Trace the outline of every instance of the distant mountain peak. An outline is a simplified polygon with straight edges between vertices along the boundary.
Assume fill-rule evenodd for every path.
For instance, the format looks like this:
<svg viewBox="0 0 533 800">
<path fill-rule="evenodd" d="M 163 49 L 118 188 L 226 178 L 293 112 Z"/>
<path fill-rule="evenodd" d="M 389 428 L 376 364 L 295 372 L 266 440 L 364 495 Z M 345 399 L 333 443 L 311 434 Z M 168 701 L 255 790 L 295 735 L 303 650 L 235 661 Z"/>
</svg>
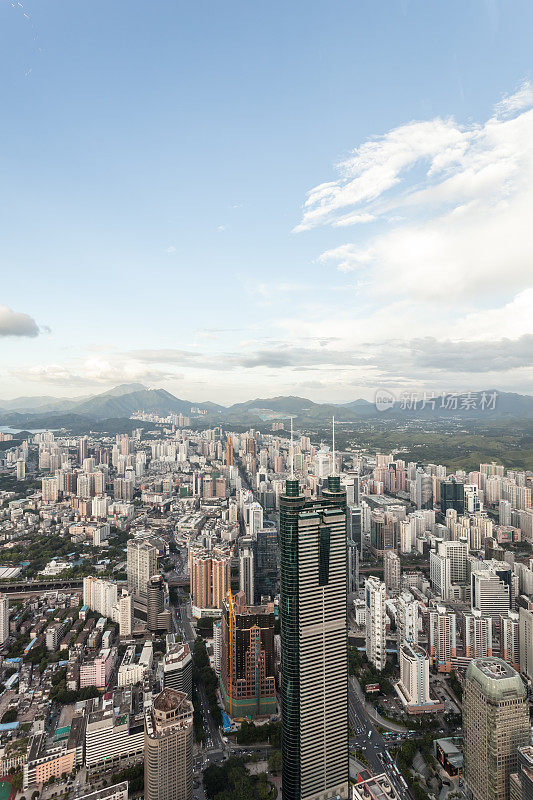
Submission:
<svg viewBox="0 0 533 800">
<path fill-rule="evenodd" d="M 130 394 L 139 391 L 145 391 L 149 388 L 141 383 L 135 382 L 131 383 L 126 383 L 118 385 L 115 387 L 102 393 L 97 396 L 121 397 L 119 396 Z"/>
</svg>

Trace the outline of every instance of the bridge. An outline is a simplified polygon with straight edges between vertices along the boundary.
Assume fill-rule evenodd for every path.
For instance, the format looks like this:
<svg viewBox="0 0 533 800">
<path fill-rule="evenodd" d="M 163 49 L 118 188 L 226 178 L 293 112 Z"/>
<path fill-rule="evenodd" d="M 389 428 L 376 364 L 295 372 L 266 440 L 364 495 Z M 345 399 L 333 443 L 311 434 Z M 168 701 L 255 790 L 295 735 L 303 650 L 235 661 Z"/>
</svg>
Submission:
<svg viewBox="0 0 533 800">
<path fill-rule="evenodd" d="M 80 591 L 83 587 L 83 579 L 73 580 L 63 580 L 57 579 L 48 581 L 39 580 L 33 581 L 4 582 L 0 583 L 0 593 L 12 596 L 23 596 L 39 594 L 51 591 Z"/>
</svg>

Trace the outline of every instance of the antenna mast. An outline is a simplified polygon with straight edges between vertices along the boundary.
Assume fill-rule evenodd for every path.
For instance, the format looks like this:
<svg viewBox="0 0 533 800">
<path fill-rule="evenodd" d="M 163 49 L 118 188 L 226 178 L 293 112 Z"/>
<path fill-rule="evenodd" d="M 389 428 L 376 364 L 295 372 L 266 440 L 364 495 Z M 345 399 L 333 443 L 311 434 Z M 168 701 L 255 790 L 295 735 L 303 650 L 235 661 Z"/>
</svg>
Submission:
<svg viewBox="0 0 533 800">
<path fill-rule="evenodd" d="M 336 472 L 335 446 L 335 419 L 333 415 L 332 417 L 332 437 L 333 461 L 332 466 L 333 476 L 335 476 Z"/>
<path fill-rule="evenodd" d="M 290 422 L 291 426 L 290 445 L 290 459 L 291 479 L 294 479 L 294 456 L 293 433 L 293 419 L 291 415 Z"/>
</svg>

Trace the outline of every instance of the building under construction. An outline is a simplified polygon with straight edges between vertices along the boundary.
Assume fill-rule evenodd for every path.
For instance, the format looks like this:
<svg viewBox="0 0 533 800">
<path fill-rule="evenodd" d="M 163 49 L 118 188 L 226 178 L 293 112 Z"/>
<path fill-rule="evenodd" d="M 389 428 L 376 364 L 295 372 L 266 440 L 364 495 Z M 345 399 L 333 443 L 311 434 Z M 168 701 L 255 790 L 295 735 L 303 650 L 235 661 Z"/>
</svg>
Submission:
<svg viewBox="0 0 533 800">
<path fill-rule="evenodd" d="M 223 605 L 221 628 L 221 693 L 228 714 L 234 719 L 271 715 L 277 711 L 274 671 L 274 605 L 247 606 L 244 592 L 234 595 L 229 594 Z"/>
</svg>

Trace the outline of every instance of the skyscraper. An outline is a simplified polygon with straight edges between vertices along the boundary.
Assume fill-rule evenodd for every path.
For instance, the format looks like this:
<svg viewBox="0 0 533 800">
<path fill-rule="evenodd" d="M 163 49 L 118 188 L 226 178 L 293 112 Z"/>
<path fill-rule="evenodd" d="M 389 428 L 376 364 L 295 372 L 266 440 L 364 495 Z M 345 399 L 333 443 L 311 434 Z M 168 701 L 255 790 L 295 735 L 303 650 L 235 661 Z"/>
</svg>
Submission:
<svg viewBox="0 0 533 800">
<path fill-rule="evenodd" d="M 489 616 L 482 616 L 478 610 L 473 613 L 463 613 L 463 640 L 465 648 L 465 656 L 471 658 L 492 657 L 492 618 Z"/>
<path fill-rule="evenodd" d="M 518 671 L 520 670 L 520 650 L 519 627 L 519 616 L 518 612 L 511 611 L 506 615 L 500 615 L 499 621 L 500 637 L 500 651 L 499 656 L 505 661 L 511 664 L 512 667 Z"/>
<path fill-rule="evenodd" d="M 246 595 L 246 601 L 248 605 L 253 605 L 254 601 L 255 589 L 254 579 L 255 571 L 255 540 L 250 537 L 245 537 L 240 540 L 239 553 L 239 589 Z"/>
<path fill-rule="evenodd" d="M 520 606 L 518 613 L 519 613 L 519 637 L 520 669 L 521 673 L 527 677 L 529 681 L 533 681 L 533 612 Z"/>
<path fill-rule="evenodd" d="M 397 684 L 400 698 L 409 714 L 425 711 L 431 711 L 438 702 L 430 697 L 429 668 L 429 659 L 424 648 L 406 642 L 399 648 L 400 680 Z"/>
<path fill-rule="evenodd" d="M 362 539 L 362 534 L 361 527 L 362 523 L 361 516 L 361 507 L 352 505 L 347 507 L 347 549 L 348 569 L 347 573 L 348 589 L 348 593 L 353 593 L 358 591 L 359 585 L 359 563 L 361 555 Z"/>
<path fill-rule="evenodd" d="M 401 585 L 401 563 L 398 555 L 395 551 L 391 550 L 384 553 L 384 580 L 387 592 L 389 596 L 393 596 L 399 593 Z"/>
<path fill-rule="evenodd" d="M 508 613 L 512 605 L 513 595 L 513 573 L 509 564 L 495 562 L 480 562 L 476 565 L 471 574 L 471 604 L 472 610 L 479 610 L 482 614 L 486 614 L 496 617 L 503 613 Z M 489 567 L 483 569 L 478 567 Z"/>
<path fill-rule="evenodd" d="M 293 478 L 286 481 L 286 492 L 280 496 L 282 686 L 282 716 L 283 800 L 321 800 L 348 796 L 347 662 L 346 647 L 346 495 L 341 489 L 339 476 L 329 476 L 327 487 L 317 501 L 309 501 L 299 492 L 299 481 Z"/>
<path fill-rule="evenodd" d="M 518 772 L 516 776 L 511 776 L 517 779 L 519 787 L 519 797 L 523 800 L 533 800 L 533 747 L 529 746 L 519 747 L 517 752 Z"/>
<path fill-rule="evenodd" d="M 128 589 L 134 594 L 138 596 L 146 596 L 148 580 L 157 573 L 157 550 L 145 540 L 129 540 L 127 547 L 127 567 Z"/>
<path fill-rule="evenodd" d="M 9 635 L 9 601 L 7 595 L 0 595 L 0 644 L 3 644 L 7 639 Z"/>
<path fill-rule="evenodd" d="M 429 611 L 429 633 L 430 655 L 438 671 L 449 673 L 452 669 L 452 659 L 456 657 L 457 651 L 456 626 L 456 616 L 454 612 L 448 610 L 443 606 L 439 605 Z"/>
<path fill-rule="evenodd" d="M 221 609 L 223 601 L 230 587 L 231 551 L 226 546 L 215 546 L 211 552 L 200 546 L 191 547 L 189 554 L 189 561 L 191 585 L 191 595 L 193 606 L 199 610 L 213 608 Z"/>
<path fill-rule="evenodd" d="M 519 675 L 508 663 L 496 658 L 472 660 L 467 668 L 463 701 L 464 752 L 465 762 L 465 780 L 474 800 L 509 800 L 509 777 L 517 768 L 517 749 L 530 743 L 529 713 L 526 689 Z"/>
<path fill-rule="evenodd" d="M 255 563 L 254 586 L 255 592 L 255 602 L 262 602 L 262 597 L 270 597 L 272 600 L 279 591 L 279 564 L 278 531 L 271 523 L 268 527 L 263 527 L 257 531 L 257 539 L 255 549 L 256 560 Z"/>
<path fill-rule="evenodd" d="M 193 706 L 185 694 L 166 687 L 154 700 L 153 707 L 146 710 L 145 715 L 145 775 L 144 790 L 146 800 L 192 800 L 193 784 Z"/>
<path fill-rule="evenodd" d="M 418 602 L 411 593 L 407 591 L 403 591 L 398 598 L 396 602 L 396 621 L 398 652 L 402 645 L 406 642 L 416 645 L 418 644 Z"/>
<path fill-rule="evenodd" d="M 163 575 L 156 575 L 151 577 L 147 584 L 147 627 L 149 631 L 154 633 L 161 632 L 170 632 L 172 623 L 170 610 L 165 608 L 165 585 Z"/>
<path fill-rule="evenodd" d="M 383 670 L 386 664 L 386 611 L 385 607 L 386 595 L 386 588 L 384 583 L 374 576 L 370 576 L 365 583 L 366 627 L 366 653 L 367 657 L 377 670 Z"/>
<path fill-rule="evenodd" d="M 190 700 L 192 697 L 192 658 L 188 644 L 175 641 L 175 635 L 171 634 L 167 636 L 167 651 L 163 659 L 163 680 L 164 688 L 171 688 L 177 691 L 185 693 Z"/>
<path fill-rule="evenodd" d="M 84 459 L 88 458 L 87 457 L 88 453 L 88 440 L 87 435 L 79 438 L 79 462 L 82 466 Z"/>
<path fill-rule="evenodd" d="M 461 516 L 464 512 L 465 503 L 464 498 L 464 484 L 457 481 L 452 475 L 440 484 L 441 511 L 444 516 L 448 509 L 454 509 Z"/>
<path fill-rule="evenodd" d="M 233 466 L 233 444 L 231 435 L 228 434 L 226 444 L 226 466 Z"/>
</svg>

